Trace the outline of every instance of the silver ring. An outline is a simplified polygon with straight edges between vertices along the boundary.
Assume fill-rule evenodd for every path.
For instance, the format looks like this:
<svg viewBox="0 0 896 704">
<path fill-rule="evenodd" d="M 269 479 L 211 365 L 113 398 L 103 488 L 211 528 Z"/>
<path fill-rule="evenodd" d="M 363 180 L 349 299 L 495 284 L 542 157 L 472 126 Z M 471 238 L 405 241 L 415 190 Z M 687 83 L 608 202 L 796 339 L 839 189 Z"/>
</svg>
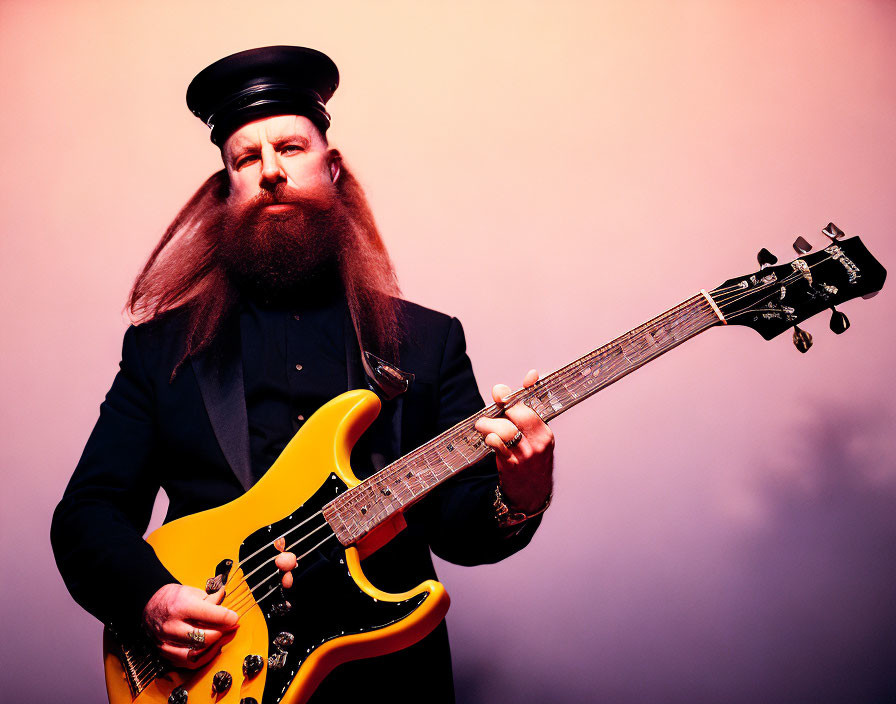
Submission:
<svg viewBox="0 0 896 704">
<path fill-rule="evenodd" d="M 512 439 L 504 443 L 507 448 L 512 448 L 520 442 L 523 437 L 523 434 L 519 429 Z"/>
<path fill-rule="evenodd" d="M 192 643 L 197 645 L 204 644 L 206 640 L 206 635 L 205 631 L 198 629 L 192 629 L 187 633 L 187 637 Z"/>
</svg>

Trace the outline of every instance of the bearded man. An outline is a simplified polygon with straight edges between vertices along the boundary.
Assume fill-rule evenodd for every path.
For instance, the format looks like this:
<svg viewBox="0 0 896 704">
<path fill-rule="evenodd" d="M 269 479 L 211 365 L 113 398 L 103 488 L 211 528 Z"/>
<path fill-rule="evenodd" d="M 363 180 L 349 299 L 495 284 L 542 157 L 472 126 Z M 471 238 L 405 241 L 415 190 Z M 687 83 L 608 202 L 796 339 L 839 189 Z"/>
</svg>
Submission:
<svg viewBox="0 0 896 704">
<path fill-rule="evenodd" d="M 338 85 L 337 67 L 322 53 L 301 47 L 265 47 L 225 57 L 198 74 L 187 91 L 188 107 L 212 128 L 211 139 L 220 149 L 225 168 L 210 177 L 179 213 L 148 260 L 130 294 L 129 309 L 137 323 L 125 332 L 121 364 L 77 468 L 55 513 L 51 535 L 58 566 L 73 597 L 100 620 L 124 631 L 142 628 L 176 667 L 197 668 L 216 655 L 215 643 L 236 626 L 236 613 L 220 605 L 224 590 L 212 593 L 178 583 L 142 538 L 160 486 L 170 499 L 166 521 L 225 504 L 251 489 L 318 406 L 350 388 L 370 388 L 380 395 L 384 410 L 353 449 L 352 468 L 362 479 L 483 407 L 458 320 L 400 299 L 395 274 L 360 186 L 325 136 L 331 118 L 324 107 Z M 551 497 L 553 436 L 535 412 L 519 404 L 505 409 L 505 418 L 482 418 L 476 425 L 495 455 L 449 480 L 406 512 L 407 529 L 364 561 L 364 571 L 378 587 L 398 593 L 435 576 L 430 551 L 451 562 L 467 565 L 496 562 L 528 544 Z M 454 701 L 445 622 L 417 645 L 394 654 L 341 665 L 323 682 L 312 701 L 345 701 L 349 695 L 387 693 L 391 701 Z M 292 591 L 295 556 L 285 551 L 277 559 L 285 591 Z M 492 390 L 498 404 L 511 390 L 500 384 Z M 196 630 L 201 628 L 203 649 L 197 651 Z M 538 376 L 530 371 L 523 384 L 532 385 Z"/>
</svg>

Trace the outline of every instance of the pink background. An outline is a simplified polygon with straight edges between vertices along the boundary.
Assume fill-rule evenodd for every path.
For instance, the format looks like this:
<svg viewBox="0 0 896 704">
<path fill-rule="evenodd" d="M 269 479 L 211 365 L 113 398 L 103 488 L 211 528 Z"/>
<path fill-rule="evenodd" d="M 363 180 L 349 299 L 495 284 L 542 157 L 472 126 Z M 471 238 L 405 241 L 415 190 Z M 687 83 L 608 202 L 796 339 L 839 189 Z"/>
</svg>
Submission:
<svg viewBox="0 0 896 704">
<path fill-rule="evenodd" d="M 4 701 L 97 703 L 104 695 L 99 656 L 100 625 L 71 602 L 55 569 L 48 543 L 49 518 L 90 431 L 119 359 L 125 295 L 139 267 L 175 212 L 219 162 L 205 129 L 184 107 L 185 86 L 200 68 L 228 53 L 271 43 L 307 44 L 328 52 L 342 70 L 331 136 L 365 184 L 408 298 L 461 317 L 482 390 L 502 379 L 515 385 L 530 365 L 549 371 L 692 294 L 755 268 L 755 252 L 764 245 L 787 261 L 798 233 L 821 246 L 820 228 L 830 220 L 863 239 L 885 266 L 896 263 L 893 192 L 896 157 L 896 2 L 879 1 L 399 2 L 6 2 L 0 6 L 2 371 L 2 665 Z M 438 566 L 454 602 L 449 618 L 461 702 L 641 702 L 869 701 L 895 697 L 896 413 L 892 366 L 896 305 L 891 286 L 878 298 L 843 305 L 854 326 L 839 339 L 827 330 L 826 314 L 806 323 L 817 344 L 803 357 L 784 335 L 768 344 L 746 328 L 714 329 L 556 421 L 556 500 L 530 548 L 496 567 Z"/>
</svg>

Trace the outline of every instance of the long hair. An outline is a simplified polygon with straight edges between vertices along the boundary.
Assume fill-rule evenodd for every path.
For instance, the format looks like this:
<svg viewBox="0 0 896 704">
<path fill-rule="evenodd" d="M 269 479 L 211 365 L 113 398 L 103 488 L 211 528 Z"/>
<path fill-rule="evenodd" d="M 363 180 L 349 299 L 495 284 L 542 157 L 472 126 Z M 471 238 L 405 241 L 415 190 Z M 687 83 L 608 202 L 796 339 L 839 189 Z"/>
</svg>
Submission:
<svg viewBox="0 0 896 704">
<path fill-rule="evenodd" d="M 186 328 L 182 355 L 172 371 L 171 381 L 185 361 L 212 347 L 218 335 L 239 302 L 240 294 L 216 253 L 221 224 L 227 213 L 228 177 L 223 168 L 208 178 L 178 213 L 152 252 L 130 291 L 125 310 L 135 324 L 149 322 L 170 311 L 180 309 L 186 317 Z M 338 265 L 352 322 L 362 345 L 380 356 L 398 361 L 398 344 L 402 328 L 399 307 L 400 291 L 394 269 L 361 186 L 342 160 L 341 171 L 336 183 L 337 198 L 348 224 L 346 236 L 339 249 Z"/>
</svg>

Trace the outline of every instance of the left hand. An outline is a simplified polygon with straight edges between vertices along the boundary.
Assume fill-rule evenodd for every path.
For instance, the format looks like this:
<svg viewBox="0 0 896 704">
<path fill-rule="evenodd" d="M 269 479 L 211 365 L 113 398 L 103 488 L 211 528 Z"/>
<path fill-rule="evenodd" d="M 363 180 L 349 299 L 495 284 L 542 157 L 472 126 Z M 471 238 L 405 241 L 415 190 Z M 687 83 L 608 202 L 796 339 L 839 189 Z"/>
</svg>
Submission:
<svg viewBox="0 0 896 704">
<path fill-rule="evenodd" d="M 531 514 L 542 508 L 551 494 L 552 483 L 554 436 L 549 428 L 533 410 L 520 402 L 504 410 L 504 418 L 480 418 L 474 427 L 485 437 L 485 443 L 496 451 L 497 465 L 502 495 L 511 510 Z M 512 390 L 503 383 L 493 386 L 492 395 L 495 403 L 501 405 Z M 538 379 L 538 372 L 533 369 L 526 374 L 523 381 L 523 387 L 531 387 Z M 520 431 L 523 437 L 512 447 L 506 446 Z"/>
</svg>

